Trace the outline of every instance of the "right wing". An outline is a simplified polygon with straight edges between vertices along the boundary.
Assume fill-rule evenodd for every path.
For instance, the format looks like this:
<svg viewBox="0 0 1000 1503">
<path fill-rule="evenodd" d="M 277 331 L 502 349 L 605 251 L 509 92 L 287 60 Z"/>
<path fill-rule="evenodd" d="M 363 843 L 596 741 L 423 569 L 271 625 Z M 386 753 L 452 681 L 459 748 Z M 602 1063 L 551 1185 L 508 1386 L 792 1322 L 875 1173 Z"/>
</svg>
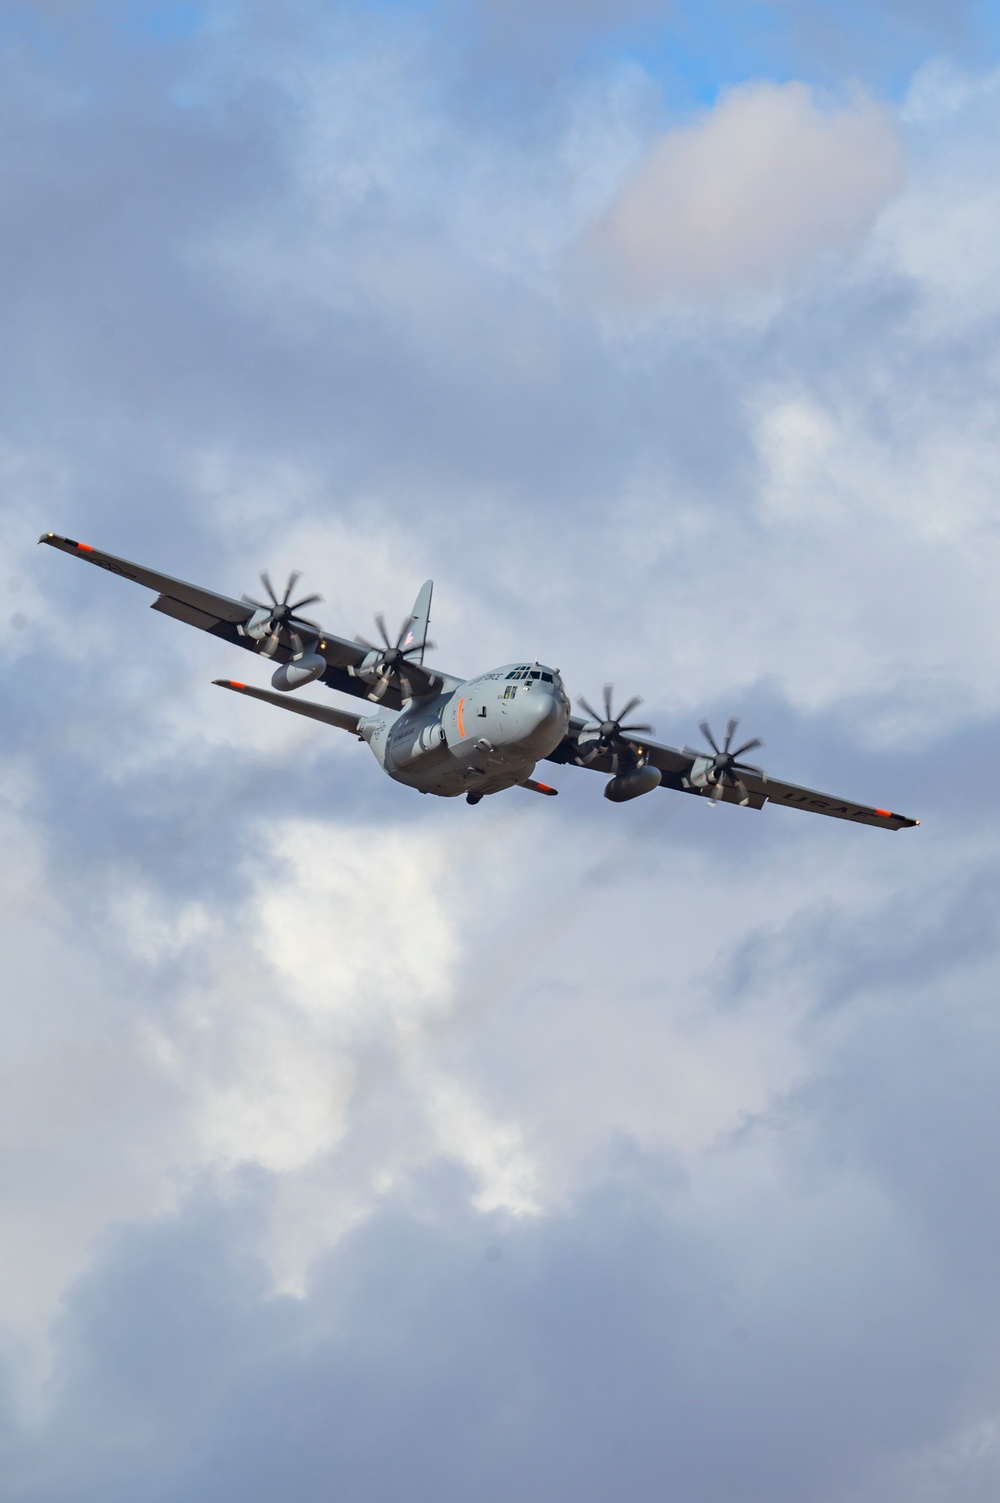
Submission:
<svg viewBox="0 0 1000 1503">
<path fill-rule="evenodd" d="M 151 608 L 255 653 L 259 652 L 259 643 L 241 630 L 254 614 L 254 606 L 187 583 L 84 544 L 49 532 L 42 535 L 39 541 L 156 592 Z M 350 670 L 360 666 L 368 650 L 357 643 L 323 632 L 316 649 L 329 665 L 320 680 L 331 687 L 356 697 L 367 698 L 372 685 L 368 681 L 354 676 Z M 390 708 L 399 709 L 403 699 L 395 685 L 389 684 L 379 701 Z M 279 644 L 269 660 L 273 666 L 290 661 L 292 653 L 288 647 Z M 433 674 L 416 664 L 412 675 L 447 683 L 458 683 L 445 675 Z"/>
<path fill-rule="evenodd" d="M 247 621 L 253 613 L 253 606 L 186 583 L 68 538 L 64 538 L 50 532 L 42 535 L 39 541 L 67 553 L 73 554 L 94 565 L 156 591 L 158 596 L 152 607 L 202 629 L 212 631 L 223 622 L 234 627 Z"/>
</svg>

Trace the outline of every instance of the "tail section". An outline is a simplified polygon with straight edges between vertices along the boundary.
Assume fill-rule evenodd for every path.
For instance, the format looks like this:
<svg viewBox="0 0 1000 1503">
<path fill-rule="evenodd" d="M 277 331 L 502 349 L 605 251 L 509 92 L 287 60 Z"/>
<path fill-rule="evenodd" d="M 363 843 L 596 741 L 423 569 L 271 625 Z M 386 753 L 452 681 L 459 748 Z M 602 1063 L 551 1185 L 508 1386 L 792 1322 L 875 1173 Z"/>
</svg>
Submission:
<svg viewBox="0 0 1000 1503">
<path fill-rule="evenodd" d="M 408 628 L 400 645 L 405 653 L 418 663 L 423 664 L 425 650 L 428 644 L 428 637 L 433 581 L 429 580 L 424 583 L 414 603 Z"/>
</svg>

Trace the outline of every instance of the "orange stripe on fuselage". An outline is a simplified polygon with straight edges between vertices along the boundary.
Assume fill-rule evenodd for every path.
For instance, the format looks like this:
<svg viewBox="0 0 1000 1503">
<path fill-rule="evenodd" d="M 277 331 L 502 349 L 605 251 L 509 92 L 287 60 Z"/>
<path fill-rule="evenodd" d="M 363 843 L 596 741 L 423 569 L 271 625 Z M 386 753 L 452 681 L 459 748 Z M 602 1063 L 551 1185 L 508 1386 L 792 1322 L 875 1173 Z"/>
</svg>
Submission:
<svg viewBox="0 0 1000 1503">
<path fill-rule="evenodd" d="M 457 722 L 459 733 L 461 738 L 465 737 L 463 717 L 464 703 L 464 698 L 461 698 L 458 703 L 457 710 Z"/>
</svg>

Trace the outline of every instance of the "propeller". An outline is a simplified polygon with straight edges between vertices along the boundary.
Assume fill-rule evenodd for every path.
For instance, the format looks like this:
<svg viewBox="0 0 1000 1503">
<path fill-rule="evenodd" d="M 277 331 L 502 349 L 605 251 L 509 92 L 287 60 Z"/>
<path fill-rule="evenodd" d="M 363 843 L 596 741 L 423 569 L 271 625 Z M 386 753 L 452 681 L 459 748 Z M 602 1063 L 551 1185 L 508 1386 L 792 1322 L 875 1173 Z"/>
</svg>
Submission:
<svg viewBox="0 0 1000 1503">
<path fill-rule="evenodd" d="M 260 578 L 269 598 L 269 604 L 262 603 L 245 594 L 241 597 L 245 603 L 255 608 L 255 615 L 244 629 L 247 634 L 262 643 L 261 654 L 266 657 L 273 657 L 281 640 L 281 631 L 286 632 L 296 656 L 301 656 L 304 649 L 302 639 L 294 626 L 305 626 L 309 633 L 319 637 L 323 630 L 318 624 L 298 615 L 302 608 L 323 600 L 322 595 L 314 593 L 294 602 L 289 600 L 301 573 L 294 570 L 289 576 L 283 596 L 278 599 L 267 571 L 261 571 Z"/>
<path fill-rule="evenodd" d="M 616 715 L 612 712 L 613 686 L 606 683 L 603 688 L 603 715 L 594 709 L 584 697 L 578 697 L 577 704 L 590 718 L 590 722 L 576 738 L 580 753 L 575 759 L 579 765 L 586 765 L 603 753 L 613 751 L 615 760 L 613 771 L 618 772 L 618 758 L 631 752 L 634 760 L 635 754 L 623 738 L 628 733 L 653 733 L 653 726 L 639 723 L 625 724 L 625 719 L 643 702 L 641 696 L 633 696 Z"/>
<path fill-rule="evenodd" d="M 727 725 L 725 738 L 722 748 L 718 746 L 707 721 L 701 721 L 699 727 L 712 749 L 713 754 L 709 766 L 705 771 L 705 782 L 712 785 L 711 798 L 715 803 L 723 799 L 726 786 L 732 787 L 740 794 L 739 803 L 745 806 L 749 801 L 749 793 L 740 775 L 748 772 L 766 782 L 768 776 L 761 768 L 738 761 L 744 753 L 765 745 L 760 738 L 753 738 L 737 748 L 732 748 L 732 742 L 740 720 L 732 716 Z M 706 758 L 707 753 L 684 747 L 685 754 L 701 760 Z"/>
<path fill-rule="evenodd" d="M 383 613 L 377 613 L 374 619 L 382 640 L 382 645 L 373 644 L 359 635 L 355 635 L 355 641 L 376 656 L 370 661 L 366 660 L 355 672 L 367 679 L 374 677 L 374 685 L 367 699 L 377 702 L 383 698 L 391 683 L 401 688 L 406 697 L 413 697 L 414 681 L 432 683 L 436 682 L 436 676 L 428 673 L 419 662 L 410 663 L 410 654 L 420 654 L 436 645 L 432 642 L 412 641 L 412 628 L 416 619 L 412 614 L 405 619 L 394 642 L 390 639 Z"/>
</svg>

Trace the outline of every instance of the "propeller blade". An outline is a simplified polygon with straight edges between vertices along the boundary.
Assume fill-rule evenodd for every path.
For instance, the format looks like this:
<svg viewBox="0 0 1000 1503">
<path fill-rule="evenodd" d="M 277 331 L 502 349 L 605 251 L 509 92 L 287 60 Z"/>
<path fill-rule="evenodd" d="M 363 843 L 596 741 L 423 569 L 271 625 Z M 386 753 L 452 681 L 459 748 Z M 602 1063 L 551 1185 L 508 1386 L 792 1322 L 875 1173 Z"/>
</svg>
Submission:
<svg viewBox="0 0 1000 1503">
<path fill-rule="evenodd" d="M 637 695 L 628 701 L 617 714 L 616 720 L 620 726 L 625 717 L 628 715 L 643 702 L 642 697 Z"/>
<path fill-rule="evenodd" d="M 375 623 L 383 640 L 386 649 L 391 649 L 392 644 L 388 636 L 384 614 L 380 612 L 374 616 Z"/>
<path fill-rule="evenodd" d="M 428 694 L 439 686 L 441 681 L 437 676 L 424 669 L 420 664 L 412 664 L 405 663 L 405 669 L 415 670 L 412 678 L 405 670 L 399 673 L 399 681 L 407 696 L 413 698 Z"/>
<path fill-rule="evenodd" d="M 320 593 L 315 593 L 305 597 L 288 607 L 290 613 L 294 613 L 304 607 L 314 603 L 322 602 L 324 598 Z"/>
<path fill-rule="evenodd" d="M 241 597 L 241 602 L 252 606 L 256 609 L 269 609 L 268 606 L 244 593 Z"/>
<path fill-rule="evenodd" d="M 357 644 L 363 646 L 369 651 L 379 651 L 380 649 L 366 639 L 356 633 L 354 640 Z"/>
<path fill-rule="evenodd" d="M 602 718 L 592 707 L 584 697 L 580 696 L 577 700 L 578 706 L 585 711 L 596 724 L 600 725 L 603 723 Z"/>
<path fill-rule="evenodd" d="M 734 763 L 732 771 L 742 773 L 748 773 L 759 778 L 766 783 L 767 775 L 763 769 L 749 764 L 741 763 Z"/>
<path fill-rule="evenodd" d="M 259 576 L 271 601 L 272 605 L 277 606 L 279 602 L 275 593 L 273 587 L 269 574 L 266 570 L 262 570 Z"/>
<path fill-rule="evenodd" d="M 292 631 L 290 637 L 294 656 L 297 658 L 303 655 L 304 649 L 301 637 L 296 632 Z"/>
<path fill-rule="evenodd" d="M 638 733 L 655 734 L 654 727 L 647 724 L 635 723 L 627 725 L 619 725 L 619 733 Z"/>
<path fill-rule="evenodd" d="M 720 778 L 714 785 L 711 796 L 712 800 L 716 802 L 721 801 L 724 797 L 725 788 L 724 779 Z"/>
<path fill-rule="evenodd" d="M 738 758 L 748 751 L 759 747 L 763 747 L 764 743 L 759 737 L 751 740 L 746 743 L 732 752 L 733 758 Z"/>
<path fill-rule="evenodd" d="M 300 571 L 292 571 L 289 576 L 281 603 L 282 607 L 287 607 L 293 589 L 298 580 L 301 576 Z"/>
<path fill-rule="evenodd" d="M 401 651 L 403 642 L 406 635 L 414 621 L 414 617 L 410 614 L 403 622 L 395 642 L 396 649 Z"/>
<path fill-rule="evenodd" d="M 748 791 L 742 780 L 737 778 L 734 785 L 740 794 L 739 802 L 741 806 L 746 806 L 750 800 Z"/>
<path fill-rule="evenodd" d="M 612 703 L 613 697 L 613 685 L 607 682 L 603 687 L 603 699 L 605 712 L 603 718 L 603 722 L 612 721 L 613 719 Z"/>
<path fill-rule="evenodd" d="M 279 639 L 277 633 L 271 632 L 265 636 L 263 644 L 260 650 L 261 654 L 269 659 L 273 657 L 279 644 Z"/>
<path fill-rule="evenodd" d="M 729 753 L 732 740 L 739 723 L 738 717 L 731 717 L 727 724 L 725 740 L 723 749 L 725 753 Z"/>
<path fill-rule="evenodd" d="M 720 749 L 714 739 L 707 720 L 699 723 L 699 728 L 712 748 L 716 755 L 720 755 Z"/>
</svg>

